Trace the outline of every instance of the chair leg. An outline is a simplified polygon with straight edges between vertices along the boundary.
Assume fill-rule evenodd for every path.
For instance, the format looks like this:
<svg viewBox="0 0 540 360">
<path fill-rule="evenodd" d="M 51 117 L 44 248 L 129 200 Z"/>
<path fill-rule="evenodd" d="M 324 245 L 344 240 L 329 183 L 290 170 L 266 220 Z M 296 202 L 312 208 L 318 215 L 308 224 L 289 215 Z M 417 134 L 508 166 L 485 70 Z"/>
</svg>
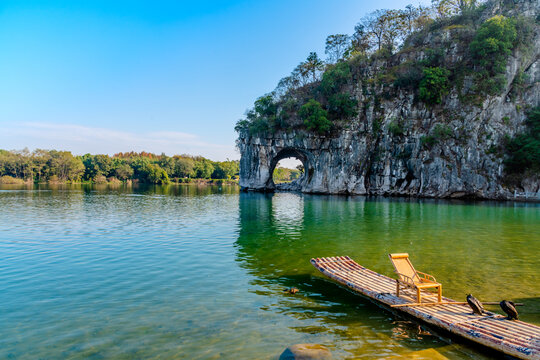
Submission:
<svg viewBox="0 0 540 360">
<path fill-rule="evenodd" d="M 438 302 L 442 302 L 442 285 L 439 285 L 438 290 Z"/>
<path fill-rule="evenodd" d="M 399 283 L 400 282 L 396 281 L 396 294 L 398 298 L 400 295 L 400 288 Z"/>
<path fill-rule="evenodd" d="M 420 288 L 417 288 L 417 303 L 419 303 L 420 305 L 421 301 L 421 292 Z"/>
</svg>

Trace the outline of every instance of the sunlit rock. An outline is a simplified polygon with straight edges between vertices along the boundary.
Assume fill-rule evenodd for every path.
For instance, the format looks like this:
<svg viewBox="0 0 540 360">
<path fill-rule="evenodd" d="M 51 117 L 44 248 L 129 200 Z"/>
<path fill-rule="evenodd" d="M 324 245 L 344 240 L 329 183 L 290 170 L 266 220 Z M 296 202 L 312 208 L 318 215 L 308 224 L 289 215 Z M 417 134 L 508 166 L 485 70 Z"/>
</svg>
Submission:
<svg viewBox="0 0 540 360">
<path fill-rule="evenodd" d="M 540 197 L 540 178 L 523 176 L 518 183 L 509 185 L 504 176 L 504 153 L 501 149 L 507 136 L 512 136 L 524 130 L 528 109 L 540 103 L 540 31 L 537 24 L 533 40 L 528 51 L 515 50 L 507 59 L 504 89 L 495 95 L 475 94 L 473 76 L 467 72 L 459 85 L 453 86 L 438 105 L 428 105 L 419 100 L 414 91 L 405 89 L 388 93 L 388 87 L 371 86 L 378 74 L 395 69 L 405 62 L 418 61 L 427 56 L 423 49 L 440 49 L 443 53 L 443 66 L 450 69 L 473 66 L 465 60 L 470 44 L 462 38 L 475 35 L 462 27 L 444 28 L 426 35 L 409 51 L 398 53 L 386 60 L 379 60 L 365 65 L 365 77 L 359 79 L 349 91 L 358 101 L 358 116 L 338 122 L 334 130 L 323 135 L 305 129 L 299 121 L 292 119 L 289 127 L 261 134 L 240 131 L 237 144 L 241 154 L 239 184 L 245 190 L 267 191 L 292 190 L 306 193 L 410 196 L 444 198 L 468 198 L 513 199 L 517 191 Z M 278 186 L 272 181 L 272 174 L 278 160 L 294 156 L 304 164 L 304 175 L 293 184 Z M 515 5 L 504 10 L 506 16 L 534 16 L 540 9 L 540 2 L 531 0 L 516 0 Z M 481 16 L 484 21 L 500 11 L 499 2 L 493 0 Z M 518 91 L 515 85 L 518 78 L 524 82 Z"/>
<path fill-rule="evenodd" d="M 278 360 L 327 360 L 332 359 L 331 353 L 325 346 L 318 344 L 298 344 L 287 347 L 280 356 Z"/>
</svg>

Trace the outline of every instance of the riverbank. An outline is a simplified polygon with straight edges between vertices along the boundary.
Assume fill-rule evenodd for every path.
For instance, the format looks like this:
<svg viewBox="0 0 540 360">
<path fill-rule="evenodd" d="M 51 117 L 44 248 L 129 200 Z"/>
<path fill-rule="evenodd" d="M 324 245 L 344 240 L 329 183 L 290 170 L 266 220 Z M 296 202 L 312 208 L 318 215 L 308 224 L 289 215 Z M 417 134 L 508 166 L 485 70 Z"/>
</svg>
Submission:
<svg viewBox="0 0 540 360">
<path fill-rule="evenodd" d="M 235 160 L 213 161 L 200 156 L 182 155 L 168 156 L 164 154 L 159 155 L 145 152 L 138 153 L 134 152 L 118 153 L 112 156 L 100 154 L 73 155 L 70 151 L 44 150 L 35 149 L 32 153 L 26 149 L 19 151 L 8 151 L 0 149 L 0 178 L 4 178 L 3 183 L 19 183 L 23 182 L 50 183 L 106 183 L 137 182 L 166 185 L 172 182 L 183 183 L 210 179 L 220 181 L 229 180 L 237 178 L 239 173 L 239 162 Z"/>
<path fill-rule="evenodd" d="M 0 184 L 5 185 L 38 185 L 42 184 L 55 185 L 82 185 L 86 184 L 93 185 L 126 185 L 130 186 L 136 184 L 147 184 L 149 183 L 137 181 L 137 179 L 122 181 L 115 178 L 108 178 L 99 179 L 96 181 L 72 181 L 68 180 L 64 181 L 56 179 L 45 181 L 34 181 L 30 179 L 24 179 L 7 176 L 2 176 L 0 179 Z M 238 179 L 215 179 L 193 178 L 175 178 L 167 184 L 172 185 L 188 184 L 207 185 L 238 185 Z"/>
</svg>

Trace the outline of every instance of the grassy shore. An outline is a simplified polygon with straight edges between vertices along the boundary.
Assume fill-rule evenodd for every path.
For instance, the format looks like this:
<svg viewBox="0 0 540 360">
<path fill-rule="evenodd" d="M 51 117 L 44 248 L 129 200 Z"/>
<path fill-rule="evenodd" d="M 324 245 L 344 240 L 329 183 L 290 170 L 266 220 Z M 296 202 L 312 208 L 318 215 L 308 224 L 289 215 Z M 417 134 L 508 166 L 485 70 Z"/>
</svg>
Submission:
<svg viewBox="0 0 540 360">
<path fill-rule="evenodd" d="M 118 185 L 127 184 L 125 185 L 143 184 L 137 180 L 133 180 L 129 179 L 125 181 L 121 181 L 115 178 L 104 179 L 97 179 L 97 181 L 68 181 L 70 180 L 63 181 L 59 179 L 50 179 L 47 181 L 35 182 L 30 179 L 22 179 L 9 176 L 2 176 L 0 179 L 0 184 L 13 185 L 49 184 L 95 184 Z M 238 185 L 238 179 L 213 179 L 191 178 L 177 178 L 171 180 L 169 184 L 172 185 L 190 184 L 203 185 Z"/>
</svg>

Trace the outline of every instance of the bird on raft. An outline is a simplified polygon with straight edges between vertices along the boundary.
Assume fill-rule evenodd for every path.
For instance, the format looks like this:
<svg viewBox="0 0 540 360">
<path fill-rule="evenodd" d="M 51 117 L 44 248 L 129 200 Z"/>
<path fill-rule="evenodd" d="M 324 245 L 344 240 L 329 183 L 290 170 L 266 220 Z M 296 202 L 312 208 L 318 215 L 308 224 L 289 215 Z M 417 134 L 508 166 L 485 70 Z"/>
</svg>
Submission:
<svg viewBox="0 0 540 360">
<path fill-rule="evenodd" d="M 518 313 L 515 307 L 515 304 L 511 301 L 504 300 L 500 302 L 500 306 L 503 311 L 508 315 L 508 319 L 511 320 L 518 320 Z"/>
<path fill-rule="evenodd" d="M 485 311 L 481 302 L 475 298 L 472 294 L 468 294 L 466 300 L 467 298 L 467 302 L 475 314 L 481 315 L 486 312 Z"/>
<path fill-rule="evenodd" d="M 283 291 L 286 292 L 293 294 L 296 294 L 299 290 L 299 289 L 295 287 L 290 287 L 292 288 L 287 288 Z"/>
</svg>

